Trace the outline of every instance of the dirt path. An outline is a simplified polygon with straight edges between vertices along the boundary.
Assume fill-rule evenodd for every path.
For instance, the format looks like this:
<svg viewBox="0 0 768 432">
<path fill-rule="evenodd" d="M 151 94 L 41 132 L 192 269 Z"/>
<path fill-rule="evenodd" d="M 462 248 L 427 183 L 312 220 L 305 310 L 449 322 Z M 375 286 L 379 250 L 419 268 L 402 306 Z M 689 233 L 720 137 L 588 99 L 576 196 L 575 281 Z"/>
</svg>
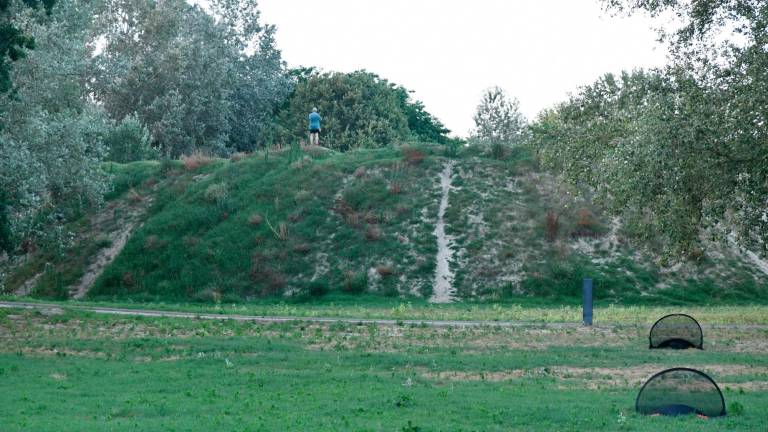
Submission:
<svg viewBox="0 0 768 432">
<path fill-rule="evenodd" d="M 355 325 L 364 325 L 369 324 L 395 326 L 414 326 L 425 325 L 435 327 L 452 327 L 457 328 L 480 327 L 500 327 L 504 328 L 523 327 L 546 328 L 570 328 L 601 329 L 647 327 L 643 324 L 602 324 L 584 328 L 582 323 L 572 322 L 497 321 L 428 320 L 408 319 L 403 320 L 387 319 L 372 319 L 321 317 L 283 316 L 267 316 L 251 315 L 204 313 L 142 309 L 135 309 L 89 306 L 71 304 L 35 303 L 0 301 L 0 309 L 27 309 L 54 312 L 65 310 L 71 310 L 110 315 L 176 318 L 208 320 L 228 320 L 250 322 L 275 323 L 286 322 L 343 323 Z M 701 326 L 706 329 L 713 329 L 717 328 L 750 330 L 757 329 L 761 330 L 768 329 L 768 325 L 754 324 L 716 324 Z"/>
<path fill-rule="evenodd" d="M 448 303 L 454 300 L 455 296 L 455 288 L 452 287 L 454 276 L 449 266 L 450 262 L 453 257 L 453 251 L 450 244 L 450 239 L 445 232 L 445 222 L 444 218 L 448 203 L 449 194 L 451 187 L 453 161 L 450 161 L 445 164 L 444 170 L 440 174 L 440 181 L 442 192 L 437 221 L 434 233 L 437 239 L 438 251 L 436 257 L 436 271 L 432 297 L 429 301 L 435 303 Z"/>
<path fill-rule="evenodd" d="M 95 236 L 100 235 L 109 240 L 109 246 L 100 249 L 93 258 L 79 281 L 69 288 L 69 296 L 74 299 L 83 299 L 96 280 L 106 268 L 122 250 L 139 222 L 140 218 L 150 206 L 153 201 L 151 196 L 142 197 L 135 195 L 133 200 L 125 200 L 102 211 L 92 218 L 92 233 L 90 241 L 95 241 Z"/>
</svg>

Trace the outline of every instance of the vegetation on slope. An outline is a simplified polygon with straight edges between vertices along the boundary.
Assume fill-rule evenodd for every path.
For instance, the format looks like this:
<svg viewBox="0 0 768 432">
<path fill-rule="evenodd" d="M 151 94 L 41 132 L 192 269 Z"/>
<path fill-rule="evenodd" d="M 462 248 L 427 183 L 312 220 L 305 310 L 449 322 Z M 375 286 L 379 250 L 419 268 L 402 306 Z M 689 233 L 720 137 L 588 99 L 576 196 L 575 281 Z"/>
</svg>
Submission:
<svg viewBox="0 0 768 432">
<path fill-rule="evenodd" d="M 195 158 L 164 164 L 149 162 L 107 166 L 116 174 L 116 185 L 105 210 L 79 220 L 78 246 L 59 254 L 40 254 L 9 276 L 6 292 L 16 292 L 35 275 L 41 275 L 27 291 L 42 297 L 67 298 L 101 250 L 109 246 L 116 226 L 127 222 L 113 215 L 129 214 L 137 227 L 118 256 L 105 269 L 88 293 L 90 299 L 227 302 L 262 299 L 310 300 L 328 296 L 369 294 L 426 299 L 432 294 L 437 249 L 434 232 L 440 195 L 438 175 L 447 161 L 442 146 L 417 145 L 340 154 L 320 149 L 296 149 L 224 159 Z M 455 255 L 450 264 L 458 297 L 467 300 L 574 302 L 579 296 L 582 277 L 595 278 L 597 300 L 605 302 L 669 304 L 673 303 L 752 302 L 767 298 L 766 277 L 735 252 L 714 247 L 697 262 L 681 262 L 670 268 L 659 265 L 659 255 L 626 242 L 619 221 L 602 218 L 600 209 L 538 169 L 528 153 L 520 148 L 498 160 L 474 148 L 464 148 L 453 160 L 454 167 L 445 228 Z M 98 215 L 112 211 L 110 219 Z M 130 213 L 139 206 L 146 211 Z"/>
</svg>

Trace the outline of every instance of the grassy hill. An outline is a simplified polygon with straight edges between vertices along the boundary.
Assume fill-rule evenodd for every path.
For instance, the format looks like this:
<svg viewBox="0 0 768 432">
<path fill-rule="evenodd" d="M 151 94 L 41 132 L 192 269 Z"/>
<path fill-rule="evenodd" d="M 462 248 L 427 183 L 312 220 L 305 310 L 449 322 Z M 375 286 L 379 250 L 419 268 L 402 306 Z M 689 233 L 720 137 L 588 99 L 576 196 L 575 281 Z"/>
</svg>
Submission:
<svg viewBox="0 0 768 432">
<path fill-rule="evenodd" d="M 87 216 L 70 227 L 77 234 L 75 244 L 65 252 L 39 252 L 14 269 L 5 281 L 5 291 L 42 297 L 164 301 L 228 302 L 268 298 L 305 300 L 328 296 L 370 294 L 425 299 L 433 294 L 438 249 L 435 232 L 443 189 L 439 176 L 449 171 L 450 185 L 444 221 L 449 248 L 453 295 L 459 299 L 574 302 L 578 298 L 581 278 L 590 276 L 596 280 L 596 299 L 607 302 L 667 304 L 671 303 L 764 302 L 768 299 L 768 276 L 739 252 L 712 245 L 696 263 L 686 262 L 662 267 L 656 254 L 630 245 L 622 234 L 620 221 L 607 220 L 593 205 L 539 170 L 529 154 L 519 149 L 500 161 L 466 148 L 453 158 L 446 158 L 443 147 L 420 145 L 340 154 L 320 149 L 239 155 L 230 160 L 195 158 L 167 163 L 149 162 L 106 166 L 115 176 L 115 187 L 104 209 Z"/>
</svg>

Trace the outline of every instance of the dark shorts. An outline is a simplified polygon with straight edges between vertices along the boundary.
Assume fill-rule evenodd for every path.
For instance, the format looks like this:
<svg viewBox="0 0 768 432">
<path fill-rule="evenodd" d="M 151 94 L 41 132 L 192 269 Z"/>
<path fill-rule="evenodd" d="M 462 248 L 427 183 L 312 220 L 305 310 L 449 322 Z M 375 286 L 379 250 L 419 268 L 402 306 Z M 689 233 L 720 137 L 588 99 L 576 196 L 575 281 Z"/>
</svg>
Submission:
<svg viewBox="0 0 768 432">
<path fill-rule="evenodd" d="M 320 133 L 320 129 L 311 129 L 308 131 L 312 134 L 317 134 L 315 133 L 319 134 Z"/>
</svg>

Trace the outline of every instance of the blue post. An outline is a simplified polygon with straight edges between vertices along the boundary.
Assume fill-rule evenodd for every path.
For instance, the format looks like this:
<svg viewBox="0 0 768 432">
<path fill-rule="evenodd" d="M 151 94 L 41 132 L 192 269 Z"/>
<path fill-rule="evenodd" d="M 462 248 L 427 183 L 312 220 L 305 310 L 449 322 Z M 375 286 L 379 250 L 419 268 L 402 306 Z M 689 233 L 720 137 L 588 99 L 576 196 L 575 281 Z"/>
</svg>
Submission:
<svg viewBox="0 0 768 432">
<path fill-rule="evenodd" d="M 586 326 L 591 326 L 593 322 L 593 282 L 591 278 L 585 278 L 583 281 L 583 324 Z"/>
</svg>

